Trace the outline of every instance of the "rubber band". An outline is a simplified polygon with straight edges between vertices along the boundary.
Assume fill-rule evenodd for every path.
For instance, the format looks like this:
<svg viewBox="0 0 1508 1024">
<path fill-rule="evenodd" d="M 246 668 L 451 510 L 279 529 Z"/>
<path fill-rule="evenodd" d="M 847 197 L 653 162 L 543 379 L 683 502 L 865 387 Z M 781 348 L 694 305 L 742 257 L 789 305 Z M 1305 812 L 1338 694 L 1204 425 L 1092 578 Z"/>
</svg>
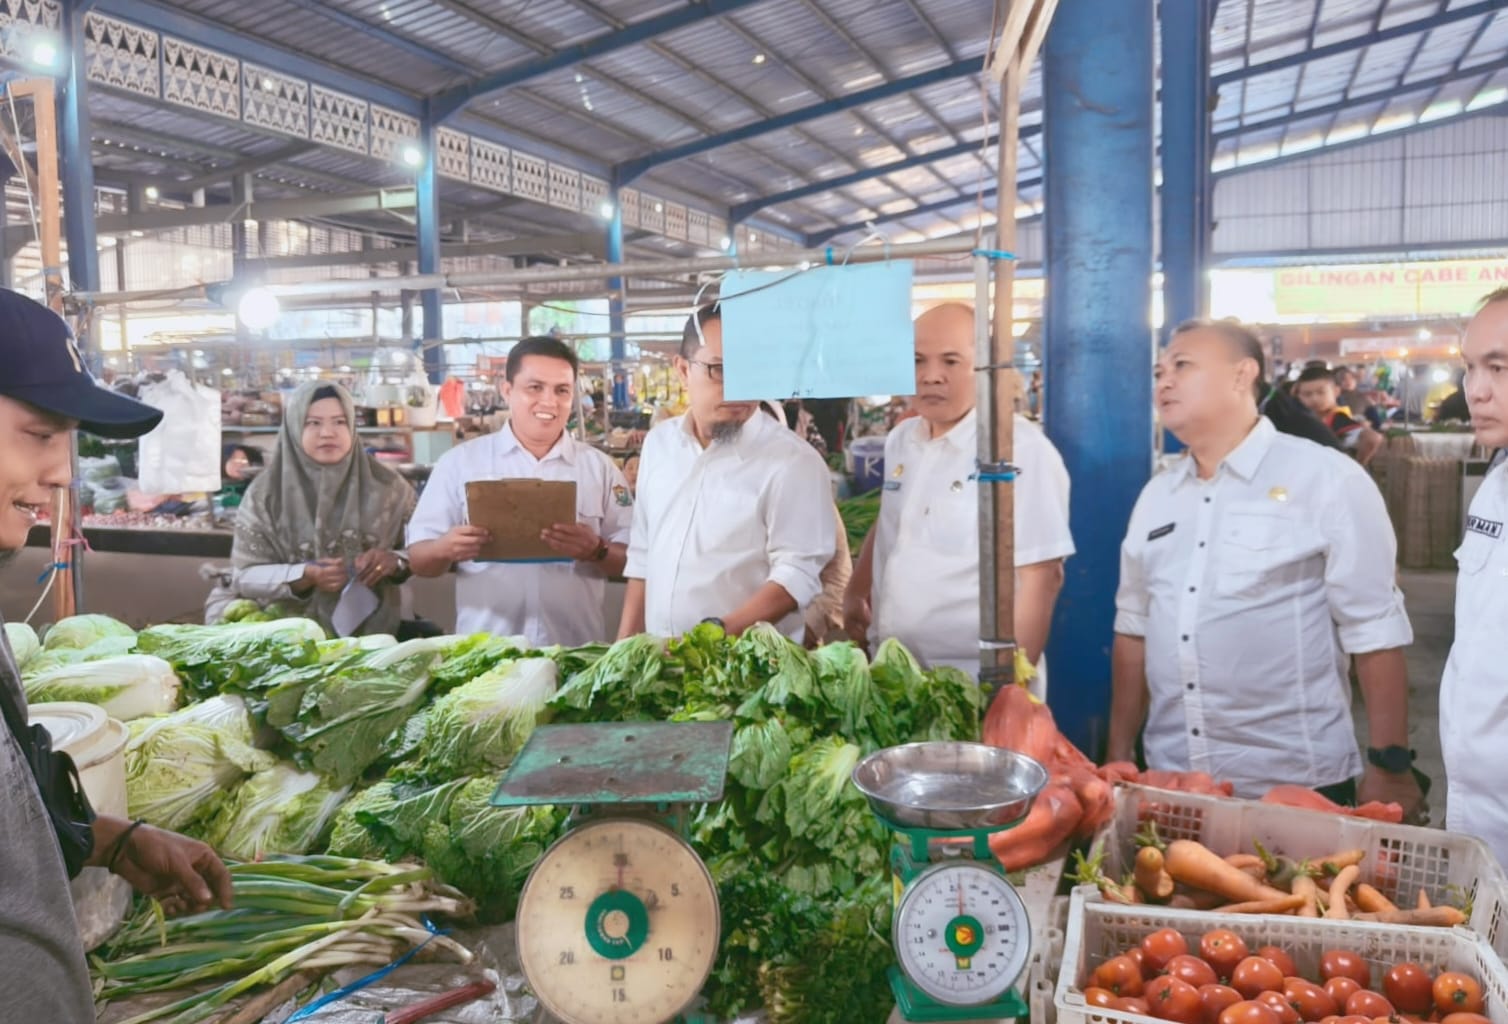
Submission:
<svg viewBox="0 0 1508 1024">
<path fill-rule="evenodd" d="M 971 256 L 982 257 L 994 260 L 1008 260 L 1013 261 L 1019 258 L 1013 253 L 1008 251 L 995 249 L 976 249 L 971 252 Z"/>
<path fill-rule="evenodd" d="M 1002 473 L 992 473 L 980 472 L 975 474 L 972 479 L 985 483 L 1004 483 L 1013 482 L 1017 477 L 1016 471 L 1013 470 Z"/>
<path fill-rule="evenodd" d="M 59 571 L 67 571 L 70 567 L 70 563 L 66 562 L 54 562 L 44 567 L 43 571 L 36 580 L 37 585 L 41 585 L 45 584 L 50 576 Z"/>
<path fill-rule="evenodd" d="M 378 982 L 412 959 L 436 937 L 449 934 L 449 930 L 437 930 L 426 916 L 423 922 L 430 935 L 421 943 L 380 969 L 329 993 L 297 1011 L 285 1019 L 285 1024 L 289 1024 L 306 1019 L 317 1011 L 330 1004 L 344 999 L 362 989 Z"/>
<path fill-rule="evenodd" d="M 826 249 L 826 263 L 829 267 L 834 265 L 834 251 L 833 247 L 829 246 Z"/>
</svg>

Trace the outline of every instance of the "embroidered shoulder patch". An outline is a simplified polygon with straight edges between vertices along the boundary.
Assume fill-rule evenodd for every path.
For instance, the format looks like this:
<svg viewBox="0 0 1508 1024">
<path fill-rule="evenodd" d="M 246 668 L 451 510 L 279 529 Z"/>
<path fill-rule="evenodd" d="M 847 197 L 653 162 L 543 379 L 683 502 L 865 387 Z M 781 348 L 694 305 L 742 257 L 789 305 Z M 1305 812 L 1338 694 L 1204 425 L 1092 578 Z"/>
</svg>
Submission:
<svg viewBox="0 0 1508 1024">
<path fill-rule="evenodd" d="M 1504 523 L 1468 515 L 1466 527 L 1469 532 L 1475 532 L 1494 539 L 1500 539 Z"/>
</svg>

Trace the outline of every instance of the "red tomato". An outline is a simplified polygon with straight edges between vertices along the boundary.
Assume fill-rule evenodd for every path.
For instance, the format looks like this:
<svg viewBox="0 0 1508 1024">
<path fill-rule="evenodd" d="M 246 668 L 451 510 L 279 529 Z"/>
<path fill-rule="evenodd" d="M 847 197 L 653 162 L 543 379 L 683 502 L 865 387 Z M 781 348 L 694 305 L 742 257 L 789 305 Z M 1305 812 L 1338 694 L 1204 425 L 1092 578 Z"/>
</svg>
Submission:
<svg viewBox="0 0 1508 1024">
<path fill-rule="evenodd" d="M 1093 975 L 1092 985 L 1107 989 L 1119 997 L 1130 997 L 1139 996 L 1143 990 L 1143 981 L 1141 969 L 1137 962 L 1128 956 L 1121 955 L 1107 961 L 1096 969 Z"/>
<path fill-rule="evenodd" d="M 1475 1012 L 1460 1012 L 1449 1014 L 1443 1018 L 1442 1024 L 1490 1024 L 1489 1019 L 1483 1015 Z"/>
<path fill-rule="evenodd" d="M 1321 981 L 1328 981 L 1335 977 L 1349 977 L 1358 982 L 1362 989 L 1370 988 L 1371 981 L 1371 971 L 1366 962 L 1356 953 L 1344 950 L 1332 950 L 1322 954 L 1320 965 Z"/>
<path fill-rule="evenodd" d="M 1432 987 L 1433 981 L 1428 971 L 1418 963 L 1405 963 L 1395 964 L 1384 975 L 1383 990 L 1387 998 L 1400 1013 L 1415 1015 L 1428 1015 L 1435 1003 Z"/>
<path fill-rule="evenodd" d="M 1325 982 L 1324 988 L 1336 1002 L 1339 1007 L 1343 1008 L 1350 996 L 1362 989 L 1362 985 L 1353 978 L 1344 976 L 1336 976 Z"/>
<path fill-rule="evenodd" d="M 1153 1016 L 1180 1024 L 1201 1024 L 1202 1005 L 1197 988 L 1175 977 L 1164 975 L 1149 983 L 1146 988 L 1144 997 L 1150 1006 Z"/>
<path fill-rule="evenodd" d="M 1124 955 L 1130 958 L 1136 963 L 1144 978 L 1151 976 L 1155 976 L 1146 967 L 1144 954 L 1139 944 L 1125 951 Z"/>
<path fill-rule="evenodd" d="M 1153 975 L 1162 973 L 1169 962 L 1174 958 L 1188 953 L 1188 944 L 1183 935 L 1171 928 L 1162 928 L 1148 935 L 1141 941 L 1140 948 L 1143 955 L 1143 970 Z"/>
<path fill-rule="evenodd" d="M 1255 1001 L 1242 1001 L 1231 1006 L 1224 1010 L 1219 1017 L 1218 1024 L 1282 1024 L 1282 1020 L 1276 1012 L 1267 1006 Z"/>
<path fill-rule="evenodd" d="M 1371 1024 L 1370 1019 L 1362 1015 L 1349 1015 L 1343 1014 L 1337 1018 L 1336 1024 Z"/>
<path fill-rule="evenodd" d="M 1291 955 L 1279 947 L 1268 945 L 1262 947 L 1256 951 L 1255 955 L 1268 960 L 1277 966 L 1285 977 L 1297 976 L 1298 972 Z"/>
<path fill-rule="evenodd" d="M 1250 955 L 1246 942 L 1234 933 L 1226 929 L 1216 929 L 1205 933 L 1200 939 L 1199 954 L 1215 971 L 1219 978 L 1226 979 L 1231 977 L 1237 965 Z"/>
<path fill-rule="evenodd" d="M 1301 1019 L 1298 1011 L 1294 1008 L 1280 991 L 1264 991 L 1257 997 L 1256 1001 L 1273 1010 L 1279 1017 L 1282 1024 L 1300 1024 Z"/>
<path fill-rule="evenodd" d="M 1092 986 L 1084 990 L 1084 997 L 1087 1005 L 1102 1008 L 1110 1008 L 1118 997 L 1112 992 L 1102 987 Z"/>
<path fill-rule="evenodd" d="M 1275 991 L 1280 992 L 1283 986 L 1284 976 L 1278 967 L 1270 961 L 1260 957 L 1248 956 L 1239 962 L 1231 975 L 1231 986 L 1248 999 L 1256 999 L 1262 992 Z"/>
<path fill-rule="evenodd" d="M 1196 987 L 1216 984 L 1218 979 L 1213 968 L 1203 960 L 1195 956 L 1186 954 L 1172 958 L 1165 966 L 1166 974 L 1180 979 Z"/>
<path fill-rule="evenodd" d="M 1150 1004 L 1142 997 L 1122 997 L 1117 999 L 1111 1008 L 1126 1013 L 1132 1013 L 1147 1016 L 1151 1015 Z"/>
<path fill-rule="evenodd" d="M 1392 1016 L 1395 1011 L 1391 1003 L 1381 995 L 1371 990 L 1363 989 L 1350 996 L 1344 1006 L 1345 1014 L 1349 1016 L 1362 1016 L 1370 1019 L 1378 1017 Z"/>
<path fill-rule="evenodd" d="M 1220 1017 L 1224 1010 L 1242 1001 L 1241 994 L 1228 986 L 1217 984 L 1200 985 L 1199 992 L 1203 1010 L 1203 1024 L 1219 1024 Z"/>
<path fill-rule="evenodd" d="M 1283 993 L 1285 997 L 1303 1021 L 1319 1021 L 1326 1017 L 1338 1015 L 1339 1007 L 1336 1000 L 1322 987 L 1306 980 L 1294 977 L 1287 977 L 1283 984 Z"/>
<path fill-rule="evenodd" d="M 1458 972 L 1444 972 L 1435 979 L 1432 989 L 1433 1000 L 1436 1008 L 1443 1016 L 1462 1012 L 1480 1014 L 1483 1006 L 1482 986 L 1471 976 Z"/>
</svg>

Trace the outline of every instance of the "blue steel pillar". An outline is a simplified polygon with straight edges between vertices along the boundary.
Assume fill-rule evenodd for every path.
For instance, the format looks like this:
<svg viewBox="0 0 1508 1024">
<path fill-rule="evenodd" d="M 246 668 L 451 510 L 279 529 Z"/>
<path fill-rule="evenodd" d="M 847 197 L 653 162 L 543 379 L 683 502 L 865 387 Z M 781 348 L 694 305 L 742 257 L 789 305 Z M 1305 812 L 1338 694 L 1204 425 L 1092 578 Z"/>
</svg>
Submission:
<svg viewBox="0 0 1508 1024">
<path fill-rule="evenodd" d="M 441 270 L 441 219 L 438 190 L 438 162 L 436 158 L 437 135 L 434 119 L 427 109 L 422 119 L 417 144 L 421 153 L 416 175 L 415 229 L 417 240 L 417 272 L 422 275 L 440 274 Z M 426 289 L 421 292 L 423 358 L 425 370 L 432 384 L 443 383 L 445 371 L 444 350 L 437 343 L 443 339 L 443 303 L 441 289 Z"/>
<path fill-rule="evenodd" d="M 62 195 L 71 288 L 75 291 L 99 291 L 100 279 L 94 213 L 95 185 L 92 162 L 84 29 L 85 5 L 77 0 L 65 0 L 63 14 L 67 68 L 62 80 L 58 113 Z M 91 362 L 97 358 L 86 338 L 79 338 L 80 343 Z"/>
<path fill-rule="evenodd" d="M 1046 43 L 1044 70 L 1046 295 L 1044 372 L 1046 429 L 1063 455 L 1072 483 L 1070 514 L 1077 554 L 1066 563 L 1066 580 L 1057 604 L 1048 655 L 1050 704 L 1065 735 L 1091 756 L 1101 756 L 1108 729 L 1111 641 L 1120 546 L 1133 505 L 1152 466 L 1151 330 L 1150 285 L 1153 268 L 1153 86 L 1154 0 L 1060 0 Z"/>
<path fill-rule="evenodd" d="M 1213 192 L 1211 120 L 1212 84 L 1210 80 L 1209 34 L 1216 0 L 1160 0 L 1161 55 L 1161 167 L 1160 244 L 1163 279 L 1164 318 L 1163 339 L 1182 321 L 1208 315 L 1209 297 L 1207 274 L 1211 244 Z"/>
<path fill-rule="evenodd" d="M 607 282 L 610 290 L 609 313 L 612 382 L 611 407 L 618 410 L 628 409 L 629 395 L 626 364 L 625 307 L 622 291 L 624 280 L 620 277 L 613 277 Z M 613 210 L 608 221 L 606 248 L 606 261 L 611 264 L 622 264 L 624 239 L 622 213 L 619 191 L 615 186 L 608 197 Z"/>
</svg>

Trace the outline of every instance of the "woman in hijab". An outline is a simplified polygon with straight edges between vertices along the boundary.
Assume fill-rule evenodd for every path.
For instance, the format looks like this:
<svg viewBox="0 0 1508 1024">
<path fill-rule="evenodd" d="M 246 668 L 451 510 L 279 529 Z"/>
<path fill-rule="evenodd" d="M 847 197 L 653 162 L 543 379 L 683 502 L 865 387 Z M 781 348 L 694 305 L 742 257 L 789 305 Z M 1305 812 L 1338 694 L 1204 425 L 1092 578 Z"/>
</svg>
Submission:
<svg viewBox="0 0 1508 1024">
<path fill-rule="evenodd" d="M 357 443 L 353 400 L 341 386 L 315 383 L 299 388 L 287 403 L 278 443 L 264 471 L 249 485 L 237 516 L 232 553 L 234 587 L 239 596 L 259 601 L 302 602 L 302 613 L 334 634 L 332 615 L 348 583 L 359 582 L 375 592 L 379 606 L 354 629 L 355 634 L 393 633 L 401 618 L 398 586 L 408 575 L 406 557 L 396 549 L 415 503 L 415 492 L 403 478 L 362 450 Z"/>
</svg>

